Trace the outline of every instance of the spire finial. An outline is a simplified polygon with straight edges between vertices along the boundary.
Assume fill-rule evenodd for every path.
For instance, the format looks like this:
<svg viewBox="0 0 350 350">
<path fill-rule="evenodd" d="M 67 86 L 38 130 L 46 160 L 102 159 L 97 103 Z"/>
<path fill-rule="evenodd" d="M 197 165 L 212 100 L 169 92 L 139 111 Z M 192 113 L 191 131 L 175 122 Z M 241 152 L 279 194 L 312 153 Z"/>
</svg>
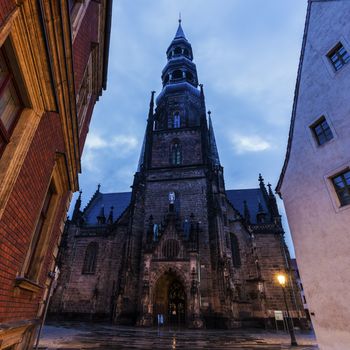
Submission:
<svg viewBox="0 0 350 350">
<path fill-rule="evenodd" d="M 78 198 L 77 199 L 75 204 L 73 213 L 72 217 L 72 221 L 76 223 L 78 223 L 81 215 L 80 206 L 81 208 L 81 198 L 82 190 L 80 189 Z"/>
<path fill-rule="evenodd" d="M 263 184 L 264 180 L 260 172 L 259 174 L 259 178 L 258 179 L 261 184 L 262 182 Z"/>
<path fill-rule="evenodd" d="M 114 206 L 112 206 L 110 207 L 110 211 L 107 221 L 107 223 L 112 224 L 113 222 L 113 214 Z"/>
<path fill-rule="evenodd" d="M 153 110 L 154 100 L 154 96 L 156 91 L 152 90 L 151 92 L 150 107 L 151 109 L 152 107 L 152 116 L 153 114 Z"/>
<path fill-rule="evenodd" d="M 274 195 L 271 188 L 271 184 L 269 182 L 268 185 L 267 184 L 269 190 L 267 191 L 269 191 L 269 195 L 271 196 L 275 196 Z"/>
<path fill-rule="evenodd" d="M 264 211 L 264 209 L 261 202 L 259 198 L 258 199 L 258 213 L 263 213 Z"/>
<path fill-rule="evenodd" d="M 204 97 L 204 93 L 203 84 L 201 83 L 200 85 L 199 83 L 200 91 L 203 99 Z"/>
</svg>

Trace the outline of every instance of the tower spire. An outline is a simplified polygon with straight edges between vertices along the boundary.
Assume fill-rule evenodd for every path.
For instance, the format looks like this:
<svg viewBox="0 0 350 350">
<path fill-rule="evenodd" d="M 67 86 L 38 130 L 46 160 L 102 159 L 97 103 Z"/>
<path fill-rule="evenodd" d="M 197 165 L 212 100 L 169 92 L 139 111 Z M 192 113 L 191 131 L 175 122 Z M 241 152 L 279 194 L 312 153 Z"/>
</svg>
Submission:
<svg viewBox="0 0 350 350">
<path fill-rule="evenodd" d="M 184 32 L 181 25 L 182 21 L 181 16 L 181 11 L 179 14 L 179 18 L 178 23 L 179 23 L 178 27 L 174 40 L 182 38 L 186 40 L 187 41 L 186 37 L 185 36 Z"/>
<path fill-rule="evenodd" d="M 216 143 L 213 126 L 212 127 L 211 115 L 211 111 L 208 111 L 209 127 L 209 144 L 210 152 L 209 157 L 211 160 L 213 165 L 217 166 L 220 165 L 220 161 Z"/>
<path fill-rule="evenodd" d="M 81 198 L 82 190 L 80 190 L 79 193 L 79 195 L 77 199 L 75 204 L 73 213 L 72 217 L 72 221 L 76 223 L 77 223 L 79 218 L 80 218 L 81 212 L 80 210 L 81 206 Z"/>
<path fill-rule="evenodd" d="M 147 125 L 146 129 L 142 148 L 139 163 L 139 169 L 141 170 L 142 166 L 146 168 L 150 160 L 151 148 L 152 137 L 153 125 L 154 119 L 153 121 L 154 107 L 154 99 L 155 91 L 151 91 L 151 96 L 150 100 L 148 117 L 147 121 Z"/>
<path fill-rule="evenodd" d="M 271 184 L 269 182 L 267 186 L 268 186 L 269 200 L 269 205 L 272 217 L 280 217 L 280 216 L 276 200 L 276 198 L 271 188 Z"/>
</svg>

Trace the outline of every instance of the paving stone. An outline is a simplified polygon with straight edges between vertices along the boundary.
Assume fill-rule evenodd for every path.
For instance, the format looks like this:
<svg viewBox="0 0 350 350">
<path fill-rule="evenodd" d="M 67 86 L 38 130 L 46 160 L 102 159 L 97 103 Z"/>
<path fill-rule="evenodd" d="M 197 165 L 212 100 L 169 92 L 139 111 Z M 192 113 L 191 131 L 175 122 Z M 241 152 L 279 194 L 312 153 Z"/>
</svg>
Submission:
<svg viewBox="0 0 350 350">
<path fill-rule="evenodd" d="M 78 349 L 85 350 L 115 350 L 127 350 L 131 349 L 156 350 L 204 350 L 208 349 L 213 350 L 244 349 L 267 349 L 271 350 L 280 349 L 290 349 L 290 339 L 288 334 L 284 333 L 273 333 L 255 329 L 223 330 L 197 330 L 162 328 L 160 329 L 148 329 L 98 324 L 68 323 L 63 324 L 53 324 L 45 327 L 41 341 L 40 346 L 49 350 L 59 349 L 62 350 L 74 350 Z M 313 333 L 303 333 L 297 332 L 297 339 L 300 345 L 292 348 L 302 350 L 314 350 L 318 349 Z"/>
</svg>

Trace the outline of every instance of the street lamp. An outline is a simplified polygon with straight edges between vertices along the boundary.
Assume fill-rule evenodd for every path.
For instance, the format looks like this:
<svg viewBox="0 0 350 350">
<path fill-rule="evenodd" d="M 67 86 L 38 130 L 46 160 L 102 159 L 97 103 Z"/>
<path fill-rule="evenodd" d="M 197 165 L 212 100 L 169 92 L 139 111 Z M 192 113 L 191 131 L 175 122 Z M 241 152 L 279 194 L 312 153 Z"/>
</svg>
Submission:
<svg viewBox="0 0 350 350">
<path fill-rule="evenodd" d="M 294 330 L 294 328 L 291 322 L 291 320 L 288 307 L 285 291 L 286 281 L 286 276 L 283 274 L 279 274 L 278 276 L 277 274 L 277 279 L 282 288 L 285 305 L 287 313 L 287 323 L 288 329 L 291 339 L 291 346 L 298 346 L 295 335 Z"/>
</svg>

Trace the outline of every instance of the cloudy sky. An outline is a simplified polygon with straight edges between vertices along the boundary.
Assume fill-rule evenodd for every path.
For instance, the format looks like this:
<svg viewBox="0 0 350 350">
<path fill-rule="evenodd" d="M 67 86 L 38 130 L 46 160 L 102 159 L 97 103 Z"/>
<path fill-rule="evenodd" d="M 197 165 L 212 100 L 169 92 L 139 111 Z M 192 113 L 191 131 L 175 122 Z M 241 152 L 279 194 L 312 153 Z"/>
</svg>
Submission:
<svg viewBox="0 0 350 350">
<path fill-rule="evenodd" d="M 145 127 L 151 90 L 161 91 L 161 71 L 167 62 L 165 52 L 177 30 L 179 11 L 182 18 L 182 25 L 187 38 L 191 42 L 200 82 L 204 84 L 207 108 L 211 111 L 221 162 L 224 167 L 226 189 L 257 187 L 259 171 L 275 188 L 285 155 L 295 82 L 307 4 L 305 0 L 180 0 L 119 0 L 114 2 L 107 89 L 96 105 L 82 160 L 82 173 L 79 180 L 83 193 L 84 206 L 101 182 L 101 192 L 129 191 L 136 168 Z M 288 246 L 292 246 L 288 235 Z"/>
</svg>

